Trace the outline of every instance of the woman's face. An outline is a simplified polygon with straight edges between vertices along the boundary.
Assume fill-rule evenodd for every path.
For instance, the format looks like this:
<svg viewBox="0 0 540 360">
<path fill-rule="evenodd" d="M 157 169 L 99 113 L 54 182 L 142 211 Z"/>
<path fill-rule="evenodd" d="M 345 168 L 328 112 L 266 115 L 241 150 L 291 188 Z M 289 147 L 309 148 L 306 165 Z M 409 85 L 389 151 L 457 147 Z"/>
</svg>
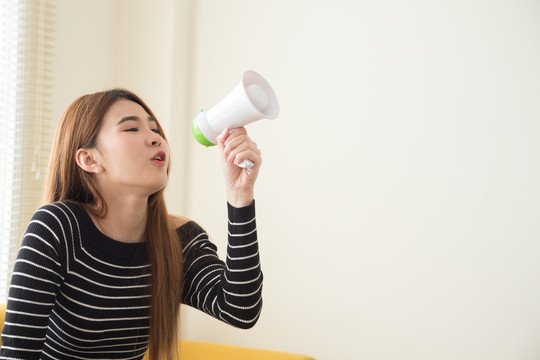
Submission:
<svg viewBox="0 0 540 360">
<path fill-rule="evenodd" d="M 170 152 L 168 144 L 161 135 L 156 121 L 138 104 L 125 98 L 115 102 L 105 114 L 101 128 L 97 138 L 97 144 L 95 149 L 102 169 L 96 176 L 100 186 L 105 189 L 115 191 L 115 194 L 135 193 L 148 196 L 160 190 L 166 186 L 168 179 L 167 171 Z"/>
</svg>

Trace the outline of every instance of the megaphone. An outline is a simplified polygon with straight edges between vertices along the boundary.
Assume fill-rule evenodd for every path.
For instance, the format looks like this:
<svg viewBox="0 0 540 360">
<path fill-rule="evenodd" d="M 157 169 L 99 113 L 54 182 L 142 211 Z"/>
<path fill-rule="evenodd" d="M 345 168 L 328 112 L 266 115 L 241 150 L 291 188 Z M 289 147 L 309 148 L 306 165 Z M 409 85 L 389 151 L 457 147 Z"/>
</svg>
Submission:
<svg viewBox="0 0 540 360">
<path fill-rule="evenodd" d="M 216 105 L 209 110 L 202 110 L 192 123 L 192 133 L 196 140 L 203 145 L 207 146 L 213 146 L 217 144 L 217 137 L 225 128 L 234 129 L 264 118 L 271 119 L 275 119 L 279 113 L 279 106 L 277 98 L 273 90 L 267 81 L 259 74 L 252 70 L 248 70 L 243 73 L 241 80 L 231 92 Z M 241 167 L 248 167 L 253 166 L 253 162 L 245 161 L 238 165 Z"/>
</svg>

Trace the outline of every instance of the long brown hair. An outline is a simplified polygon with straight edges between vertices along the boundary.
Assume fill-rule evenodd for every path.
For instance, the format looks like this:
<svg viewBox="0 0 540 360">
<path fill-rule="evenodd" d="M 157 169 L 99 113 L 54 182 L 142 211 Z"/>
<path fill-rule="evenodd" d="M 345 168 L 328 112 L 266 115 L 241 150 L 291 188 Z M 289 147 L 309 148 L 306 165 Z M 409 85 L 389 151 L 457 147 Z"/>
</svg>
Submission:
<svg viewBox="0 0 540 360">
<path fill-rule="evenodd" d="M 97 138 L 105 113 L 117 101 L 122 99 L 130 100 L 142 106 L 149 115 L 156 118 L 147 105 L 136 95 L 124 89 L 114 89 L 82 96 L 73 102 L 63 114 L 58 125 L 51 153 L 44 195 L 44 203 L 71 200 L 82 204 L 97 217 L 103 217 L 107 211 L 106 201 L 98 191 L 92 174 L 85 171 L 77 165 L 75 156 L 78 148 L 92 148 L 96 146 Z M 164 199 L 164 188 L 149 197 L 145 238 L 152 274 L 150 313 L 149 356 L 150 360 L 177 358 L 177 343 L 179 332 L 178 327 L 182 277 L 182 259 L 181 244 L 173 226 L 169 219 Z M 159 129 L 163 135 L 161 125 L 157 123 Z"/>
</svg>

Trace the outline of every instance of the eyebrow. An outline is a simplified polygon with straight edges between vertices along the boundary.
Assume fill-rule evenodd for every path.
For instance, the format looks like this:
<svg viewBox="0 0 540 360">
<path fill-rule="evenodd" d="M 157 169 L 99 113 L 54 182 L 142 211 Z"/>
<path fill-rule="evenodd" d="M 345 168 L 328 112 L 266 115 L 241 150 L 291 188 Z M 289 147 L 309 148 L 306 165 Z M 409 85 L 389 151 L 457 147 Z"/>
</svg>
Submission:
<svg viewBox="0 0 540 360">
<path fill-rule="evenodd" d="M 119 125 L 127 121 L 140 121 L 140 118 L 137 116 L 128 116 L 124 117 L 116 124 Z M 153 122 L 157 123 L 157 120 L 154 118 L 150 116 L 149 115 L 148 120 L 149 122 Z"/>
</svg>

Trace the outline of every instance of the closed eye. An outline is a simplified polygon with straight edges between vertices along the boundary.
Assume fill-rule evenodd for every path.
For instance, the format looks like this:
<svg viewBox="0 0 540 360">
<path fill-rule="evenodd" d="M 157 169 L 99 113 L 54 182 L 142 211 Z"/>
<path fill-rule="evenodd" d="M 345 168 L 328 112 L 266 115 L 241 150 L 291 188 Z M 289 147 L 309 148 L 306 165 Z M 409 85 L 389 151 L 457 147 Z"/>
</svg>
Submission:
<svg viewBox="0 0 540 360">
<path fill-rule="evenodd" d="M 127 132 L 136 132 L 140 129 L 136 128 L 130 128 L 123 131 Z M 150 130 L 157 134 L 162 135 L 162 133 L 159 129 L 155 128 L 157 129 L 152 129 Z"/>
</svg>

